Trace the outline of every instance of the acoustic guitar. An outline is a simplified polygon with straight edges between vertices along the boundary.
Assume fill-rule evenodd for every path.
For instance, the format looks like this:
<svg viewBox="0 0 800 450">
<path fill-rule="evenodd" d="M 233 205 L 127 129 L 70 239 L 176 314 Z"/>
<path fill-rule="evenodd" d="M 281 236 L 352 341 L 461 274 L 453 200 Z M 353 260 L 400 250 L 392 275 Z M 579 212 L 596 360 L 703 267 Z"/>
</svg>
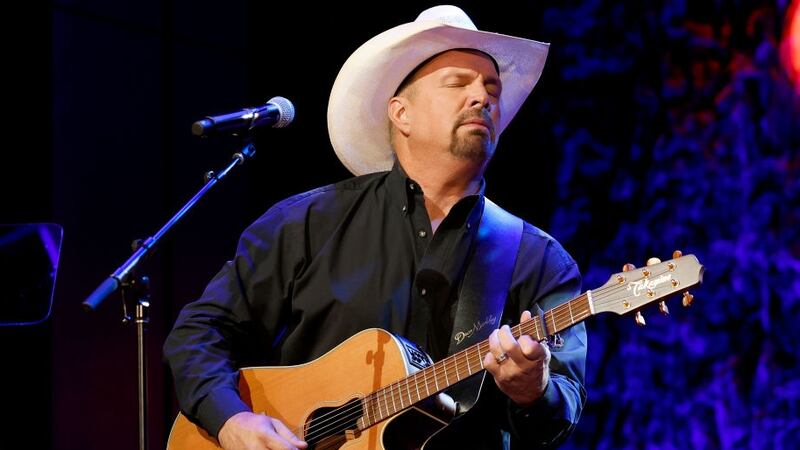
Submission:
<svg viewBox="0 0 800 450">
<path fill-rule="evenodd" d="M 427 442 L 449 425 L 448 420 L 421 406 L 448 387 L 477 374 L 485 373 L 482 361 L 490 346 L 486 340 L 434 363 L 420 347 L 401 337 L 380 329 L 369 329 L 358 333 L 316 360 L 296 366 L 243 368 L 240 372 L 240 396 L 253 410 L 279 419 L 314 450 L 340 449 L 357 450 L 424 449 Z M 681 256 L 677 251 L 672 259 L 653 265 L 614 274 L 603 286 L 585 293 L 511 329 L 516 338 L 526 334 L 539 341 L 599 313 L 635 314 L 636 322 L 643 325 L 642 307 L 657 302 L 662 313 L 669 313 L 663 299 L 683 292 L 683 306 L 689 306 L 693 298 L 688 289 L 701 283 L 704 268 L 694 255 Z M 172 428 L 167 446 L 168 450 L 205 450 L 220 449 L 219 443 L 200 427 L 179 414 Z"/>
</svg>

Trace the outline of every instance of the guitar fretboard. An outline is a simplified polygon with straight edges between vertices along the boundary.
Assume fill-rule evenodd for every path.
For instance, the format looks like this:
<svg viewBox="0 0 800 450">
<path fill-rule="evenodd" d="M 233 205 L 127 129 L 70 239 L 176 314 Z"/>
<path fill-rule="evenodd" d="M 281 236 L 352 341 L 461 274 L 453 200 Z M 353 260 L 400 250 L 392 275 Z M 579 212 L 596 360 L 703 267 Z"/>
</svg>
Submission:
<svg viewBox="0 0 800 450">
<path fill-rule="evenodd" d="M 394 415 L 407 408 L 483 370 L 483 358 L 490 349 L 487 339 L 464 350 L 449 356 L 434 364 L 403 379 L 388 385 L 368 395 L 361 400 L 363 415 L 358 421 L 358 428 L 363 430 Z M 536 318 L 510 328 L 514 337 L 518 338 L 522 335 L 528 335 L 538 341 L 543 341 L 550 335 L 565 329 L 585 319 L 593 314 L 589 291 L 569 301 L 547 311 L 540 317 Z"/>
</svg>

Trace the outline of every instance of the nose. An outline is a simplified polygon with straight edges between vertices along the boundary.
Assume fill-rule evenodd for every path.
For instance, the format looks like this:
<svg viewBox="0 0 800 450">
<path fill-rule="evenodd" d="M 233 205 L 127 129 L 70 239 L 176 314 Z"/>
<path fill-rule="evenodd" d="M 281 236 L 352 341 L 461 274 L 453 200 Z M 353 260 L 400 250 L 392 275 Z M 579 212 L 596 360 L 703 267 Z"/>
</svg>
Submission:
<svg viewBox="0 0 800 450">
<path fill-rule="evenodd" d="M 491 97 L 481 79 L 476 79 L 469 88 L 468 106 L 471 108 L 484 108 L 489 109 L 492 104 Z"/>
</svg>

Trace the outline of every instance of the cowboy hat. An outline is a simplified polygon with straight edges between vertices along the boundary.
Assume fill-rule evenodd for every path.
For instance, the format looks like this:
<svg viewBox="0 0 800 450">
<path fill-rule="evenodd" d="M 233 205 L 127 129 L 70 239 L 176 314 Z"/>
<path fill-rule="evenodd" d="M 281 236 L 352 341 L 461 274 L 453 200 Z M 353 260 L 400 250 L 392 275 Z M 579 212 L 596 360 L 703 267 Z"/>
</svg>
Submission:
<svg viewBox="0 0 800 450">
<path fill-rule="evenodd" d="M 374 37 L 357 49 L 345 62 L 334 83 L 330 96 L 327 115 L 329 136 L 335 152 L 344 165 L 355 175 L 390 170 L 393 163 L 393 153 L 390 138 L 390 123 L 387 113 L 387 106 L 402 81 L 418 66 L 435 55 L 451 49 L 475 49 L 490 55 L 496 62 L 503 88 L 500 101 L 500 121 L 496 129 L 499 136 L 517 112 L 540 78 L 548 50 L 549 44 L 526 39 L 478 30 L 463 10 L 454 6 L 445 5 L 430 8 L 422 12 L 415 21 L 397 26 Z"/>
</svg>

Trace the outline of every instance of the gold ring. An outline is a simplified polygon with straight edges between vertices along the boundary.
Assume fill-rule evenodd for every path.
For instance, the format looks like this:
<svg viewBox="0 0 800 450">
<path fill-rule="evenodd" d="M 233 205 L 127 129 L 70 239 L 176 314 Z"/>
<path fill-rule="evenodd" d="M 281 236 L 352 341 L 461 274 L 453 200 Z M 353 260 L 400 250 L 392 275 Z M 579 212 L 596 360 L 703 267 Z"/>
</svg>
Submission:
<svg viewBox="0 0 800 450">
<path fill-rule="evenodd" d="M 495 358 L 497 363 L 500 364 L 508 358 L 508 354 L 504 352 L 500 356 L 496 356 Z"/>
</svg>

